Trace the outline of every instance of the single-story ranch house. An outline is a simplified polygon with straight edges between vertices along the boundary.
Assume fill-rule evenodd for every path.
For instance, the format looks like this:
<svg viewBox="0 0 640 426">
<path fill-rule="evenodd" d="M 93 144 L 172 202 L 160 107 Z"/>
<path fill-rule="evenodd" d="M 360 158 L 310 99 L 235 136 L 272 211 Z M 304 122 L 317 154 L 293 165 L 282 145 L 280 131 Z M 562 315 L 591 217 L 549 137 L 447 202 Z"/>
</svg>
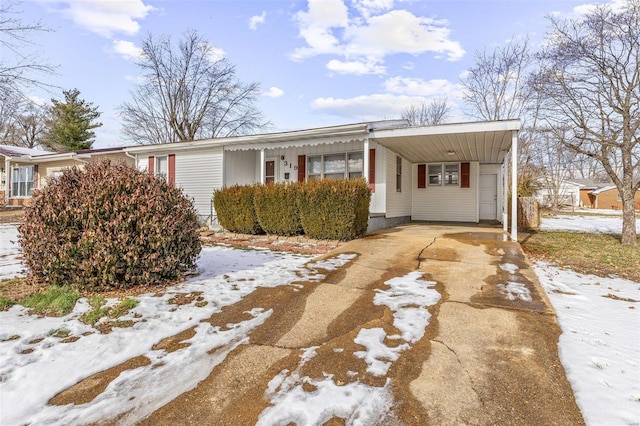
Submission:
<svg viewBox="0 0 640 426">
<path fill-rule="evenodd" d="M 518 120 L 448 124 L 433 126 L 411 127 L 403 120 L 386 120 L 303 130 L 192 141 L 166 144 L 79 151 L 75 153 L 54 154 L 50 153 L 13 155 L 2 152 L 5 174 L 5 204 L 30 197 L 30 189 L 44 184 L 46 178 L 66 167 L 99 158 L 122 159 L 142 169 L 165 177 L 191 197 L 203 221 L 216 221 L 211 199 L 215 189 L 238 184 L 305 181 L 309 179 L 365 177 L 372 191 L 369 228 L 377 229 L 409 221 L 443 221 L 462 222 L 499 221 L 507 231 L 509 176 L 516 176 Z M 512 199 L 511 239 L 517 239 L 516 200 Z M 511 192 L 516 192 L 517 183 L 515 177 L 511 182 Z M 506 168 L 510 158 L 512 166 L 511 174 Z"/>
</svg>

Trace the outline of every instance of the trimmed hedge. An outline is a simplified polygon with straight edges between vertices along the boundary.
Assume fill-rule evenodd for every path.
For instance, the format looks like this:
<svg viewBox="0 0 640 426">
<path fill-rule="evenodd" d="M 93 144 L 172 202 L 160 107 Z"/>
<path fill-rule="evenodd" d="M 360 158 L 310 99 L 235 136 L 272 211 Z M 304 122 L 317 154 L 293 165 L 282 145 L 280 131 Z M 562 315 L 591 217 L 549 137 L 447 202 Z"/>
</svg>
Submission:
<svg viewBox="0 0 640 426">
<path fill-rule="evenodd" d="M 258 221 L 254 205 L 254 194 L 258 185 L 235 185 L 214 191 L 213 201 L 218 220 L 221 226 L 232 232 L 248 234 L 259 234 L 264 233 Z"/>
<path fill-rule="evenodd" d="M 295 235 L 302 232 L 312 238 L 321 239 L 349 240 L 365 233 L 367 229 L 371 194 L 368 186 L 364 179 L 352 180 L 333 180 L 328 179 L 302 183 L 235 186 L 214 191 L 214 206 L 221 226 L 230 231 L 244 233 L 258 233 L 256 229 L 278 235 Z"/>
<path fill-rule="evenodd" d="M 34 191 L 31 205 L 25 208 L 24 223 L 19 226 L 19 239 L 30 274 L 40 282 L 51 285 L 70 285 L 77 288 L 102 291 L 128 288 L 139 285 L 153 285 L 166 283 L 182 277 L 185 272 L 194 268 L 196 259 L 201 249 L 198 216 L 192 203 L 181 191 L 165 181 L 121 163 L 112 164 L 108 161 L 87 163 L 84 169 L 76 167 L 65 169 L 59 177 L 51 179 L 42 190 Z"/>
<path fill-rule="evenodd" d="M 369 207 L 371 193 L 364 179 L 350 180 L 327 180 L 309 181 L 302 186 L 298 199 L 300 218 L 305 234 L 311 238 L 322 239 L 350 240 L 366 232 L 368 223 Z"/>
<path fill-rule="evenodd" d="M 299 216 L 297 198 L 300 184 L 296 183 L 291 184 L 283 183 L 275 183 L 277 184 L 257 185 L 254 189 L 254 203 L 257 219 L 261 227 L 266 233 L 284 236 L 300 235 L 303 231 Z"/>
</svg>

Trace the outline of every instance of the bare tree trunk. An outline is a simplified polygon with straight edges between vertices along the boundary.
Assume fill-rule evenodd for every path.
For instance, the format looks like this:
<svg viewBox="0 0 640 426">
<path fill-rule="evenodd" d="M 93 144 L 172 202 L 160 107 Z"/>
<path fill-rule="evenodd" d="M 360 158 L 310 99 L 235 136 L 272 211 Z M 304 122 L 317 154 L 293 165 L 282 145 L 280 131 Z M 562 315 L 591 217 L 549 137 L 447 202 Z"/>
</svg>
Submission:
<svg viewBox="0 0 640 426">
<path fill-rule="evenodd" d="M 628 188 L 624 188 L 621 192 L 621 198 L 623 201 L 623 222 L 621 238 L 621 243 L 626 244 L 635 245 L 637 240 L 636 235 L 636 224 L 634 204 L 634 193 Z"/>
</svg>

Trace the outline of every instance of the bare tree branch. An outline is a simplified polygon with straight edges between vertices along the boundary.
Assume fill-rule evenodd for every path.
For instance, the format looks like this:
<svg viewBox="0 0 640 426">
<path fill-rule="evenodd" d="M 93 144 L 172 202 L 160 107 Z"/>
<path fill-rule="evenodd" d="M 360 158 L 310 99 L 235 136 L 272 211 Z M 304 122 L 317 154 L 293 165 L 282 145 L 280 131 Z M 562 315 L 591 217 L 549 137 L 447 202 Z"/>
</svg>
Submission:
<svg viewBox="0 0 640 426">
<path fill-rule="evenodd" d="M 193 29 L 184 33 L 182 40 L 175 46 L 167 35 L 157 39 L 150 35 L 143 41 L 142 48 L 143 54 L 137 63 L 146 80 L 131 93 L 132 99 L 121 106 L 120 111 L 123 122 L 123 133 L 138 144 L 151 144 L 187 141 L 198 139 L 230 136 L 255 132 L 267 125 L 255 105 L 259 94 L 259 87 L 256 83 L 244 84 L 237 79 L 234 66 L 225 59 L 216 57 L 215 48 Z"/>
<path fill-rule="evenodd" d="M 401 113 L 401 118 L 407 120 L 411 126 L 428 126 L 442 124 L 446 121 L 451 111 L 451 107 L 446 98 L 432 100 L 430 103 L 423 103 L 420 105 L 412 105 Z"/>
<path fill-rule="evenodd" d="M 542 112 L 547 126 L 568 149 L 591 158 L 600 163 L 620 192 L 623 205 L 623 218 L 622 239 L 623 244 L 636 244 L 636 231 L 634 207 L 634 197 L 640 185 L 638 170 L 640 163 L 640 0 L 629 0 L 622 12 L 615 12 L 608 6 L 600 6 L 580 20 L 571 19 L 561 20 L 550 16 L 551 30 L 547 38 L 547 47 L 539 54 L 540 70 L 531 78 L 531 87 L 536 91 L 541 102 Z"/>
</svg>

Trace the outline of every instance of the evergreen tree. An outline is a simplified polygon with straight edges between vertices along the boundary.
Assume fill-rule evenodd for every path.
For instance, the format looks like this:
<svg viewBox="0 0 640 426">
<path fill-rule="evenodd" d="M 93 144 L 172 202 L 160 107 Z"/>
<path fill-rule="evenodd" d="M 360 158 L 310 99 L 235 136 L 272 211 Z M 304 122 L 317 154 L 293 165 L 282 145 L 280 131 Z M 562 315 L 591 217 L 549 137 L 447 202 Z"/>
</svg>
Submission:
<svg viewBox="0 0 640 426">
<path fill-rule="evenodd" d="M 101 126 L 103 124 L 95 121 L 101 114 L 95 106 L 91 103 L 79 98 L 80 92 L 76 89 L 63 91 L 64 101 L 59 101 L 52 98 L 52 103 L 46 123 L 46 131 L 43 139 L 46 146 L 51 149 L 60 152 L 73 151 L 91 148 L 96 134 L 91 130 Z"/>
</svg>

